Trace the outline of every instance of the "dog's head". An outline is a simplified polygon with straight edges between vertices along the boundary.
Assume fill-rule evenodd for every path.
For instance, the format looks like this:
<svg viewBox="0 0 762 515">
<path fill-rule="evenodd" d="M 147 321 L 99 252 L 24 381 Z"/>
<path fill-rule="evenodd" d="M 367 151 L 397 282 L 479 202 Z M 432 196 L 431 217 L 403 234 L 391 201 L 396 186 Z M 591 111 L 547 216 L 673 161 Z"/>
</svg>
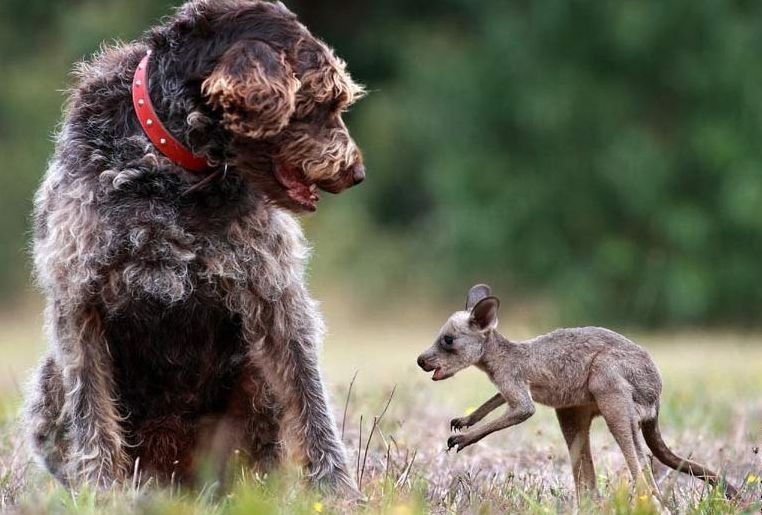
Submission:
<svg viewBox="0 0 762 515">
<path fill-rule="evenodd" d="M 175 53 L 181 53 L 183 43 L 202 54 L 185 58 L 198 61 L 200 93 L 215 122 L 225 129 L 225 158 L 254 181 L 271 201 L 296 211 L 315 211 L 319 199 L 318 188 L 333 193 L 338 193 L 362 181 L 366 175 L 362 156 L 342 119 L 342 114 L 364 94 L 364 88 L 352 80 L 343 61 L 335 55 L 327 45 L 313 36 L 283 4 L 248 0 L 202 0 L 187 4 L 178 11 L 172 27 L 172 39 L 181 40 Z"/>
<path fill-rule="evenodd" d="M 492 295 L 489 286 L 479 284 L 472 287 L 467 296 L 465 310 L 454 313 L 447 321 L 441 329 L 439 334 L 432 346 L 420 355 L 417 360 L 418 365 L 426 372 L 434 371 L 432 379 L 436 381 L 447 379 L 466 367 L 477 364 L 481 360 L 484 353 L 484 345 L 497 325 L 497 313 L 499 306 L 499 300 Z"/>
</svg>

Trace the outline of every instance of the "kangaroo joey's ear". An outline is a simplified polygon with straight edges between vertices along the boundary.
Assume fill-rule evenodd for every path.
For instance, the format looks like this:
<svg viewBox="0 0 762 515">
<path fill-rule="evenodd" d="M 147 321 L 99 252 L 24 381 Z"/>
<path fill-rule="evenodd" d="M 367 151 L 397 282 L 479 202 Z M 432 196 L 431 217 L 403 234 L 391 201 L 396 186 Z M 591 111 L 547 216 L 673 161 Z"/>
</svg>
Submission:
<svg viewBox="0 0 762 515">
<path fill-rule="evenodd" d="M 497 315 L 500 303 L 499 299 L 493 296 L 489 296 L 480 300 L 472 309 L 469 322 L 472 327 L 479 331 L 484 331 L 496 328 L 498 323 Z"/>
<path fill-rule="evenodd" d="M 491 290 L 489 286 L 484 284 L 477 284 L 470 289 L 467 296 L 466 306 L 466 310 L 468 311 L 472 310 L 477 303 L 483 299 L 491 295 Z"/>
</svg>

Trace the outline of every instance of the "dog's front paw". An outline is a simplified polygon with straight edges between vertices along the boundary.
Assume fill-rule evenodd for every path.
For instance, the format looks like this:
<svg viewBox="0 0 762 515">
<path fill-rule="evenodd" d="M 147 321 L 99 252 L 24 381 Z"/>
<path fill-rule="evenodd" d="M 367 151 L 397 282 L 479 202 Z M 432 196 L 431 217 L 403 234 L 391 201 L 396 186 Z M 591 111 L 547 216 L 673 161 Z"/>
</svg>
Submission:
<svg viewBox="0 0 762 515">
<path fill-rule="evenodd" d="M 456 448 L 456 452 L 459 452 L 472 443 L 466 434 L 458 434 L 449 437 L 447 441 L 447 451 L 451 450 L 452 448 Z"/>
<path fill-rule="evenodd" d="M 474 424 L 470 421 L 470 417 L 466 416 L 467 417 L 460 417 L 452 419 L 450 423 L 450 427 L 451 431 L 458 431 L 469 427 Z"/>
<path fill-rule="evenodd" d="M 361 503 L 365 501 L 365 498 L 357 486 L 355 482 L 345 470 L 334 470 L 313 479 L 313 484 L 322 492 L 327 494 L 336 495 L 346 501 L 354 503 Z"/>
<path fill-rule="evenodd" d="M 67 483 L 74 484 L 85 484 L 98 489 L 109 489 L 116 483 L 126 479 L 128 472 L 127 457 L 119 450 L 111 452 L 102 448 L 94 447 L 89 450 L 85 447 L 81 458 L 70 467 L 67 476 Z"/>
</svg>

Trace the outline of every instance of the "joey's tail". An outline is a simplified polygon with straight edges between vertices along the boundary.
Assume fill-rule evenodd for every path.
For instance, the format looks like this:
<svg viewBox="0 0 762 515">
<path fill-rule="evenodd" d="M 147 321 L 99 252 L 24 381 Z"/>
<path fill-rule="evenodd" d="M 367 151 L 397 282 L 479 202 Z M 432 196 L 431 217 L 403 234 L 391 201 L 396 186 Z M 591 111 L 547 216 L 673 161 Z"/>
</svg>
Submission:
<svg viewBox="0 0 762 515">
<path fill-rule="evenodd" d="M 720 476 L 716 473 L 694 462 L 681 457 L 675 454 L 666 444 L 662 438 L 658 424 L 658 416 L 652 419 L 642 422 L 642 432 L 646 443 L 657 459 L 674 470 L 688 474 L 701 479 L 713 485 L 717 485 L 720 480 Z M 725 496 L 730 499 L 736 496 L 737 490 L 731 485 L 725 482 Z"/>
</svg>

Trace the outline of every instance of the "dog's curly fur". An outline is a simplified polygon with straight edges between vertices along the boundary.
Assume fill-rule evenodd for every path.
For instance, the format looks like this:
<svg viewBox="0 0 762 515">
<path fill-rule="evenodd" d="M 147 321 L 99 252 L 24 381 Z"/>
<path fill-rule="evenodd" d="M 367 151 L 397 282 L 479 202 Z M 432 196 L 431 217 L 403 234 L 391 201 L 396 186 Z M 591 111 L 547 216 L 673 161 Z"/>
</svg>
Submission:
<svg viewBox="0 0 762 515">
<path fill-rule="evenodd" d="M 302 462 L 316 483 L 354 491 L 318 367 L 318 347 L 323 334 L 321 315 L 306 289 L 304 271 L 308 250 L 292 211 L 304 210 L 274 174 L 278 166 L 296 170 L 301 183 L 337 193 L 357 182 L 363 159 L 341 120 L 341 113 L 363 93 L 330 49 L 311 35 L 282 4 L 247 0 L 191 1 L 137 42 L 105 49 L 94 60 L 79 67 L 51 164 L 36 197 L 34 259 L 37 278 L 47 297 L 46 324 L 50 350 L 40 366 L 26 404 L 26 422 L 36 456 L 63 483 L 85 482 L 105 486 L 126 478 L 138 467 L 143 477 L 192 479 L 203 462 L 220 468 L 235 449 L 261 470 L 292 456 Z M 154 148 L 143 132 L 132 109 L 130 85 L 137 64 L 150 48 L 150 94 L 161 120 L 178 139 L 214 166 L 206 176 L 179 169 Z"/>
</svg>

